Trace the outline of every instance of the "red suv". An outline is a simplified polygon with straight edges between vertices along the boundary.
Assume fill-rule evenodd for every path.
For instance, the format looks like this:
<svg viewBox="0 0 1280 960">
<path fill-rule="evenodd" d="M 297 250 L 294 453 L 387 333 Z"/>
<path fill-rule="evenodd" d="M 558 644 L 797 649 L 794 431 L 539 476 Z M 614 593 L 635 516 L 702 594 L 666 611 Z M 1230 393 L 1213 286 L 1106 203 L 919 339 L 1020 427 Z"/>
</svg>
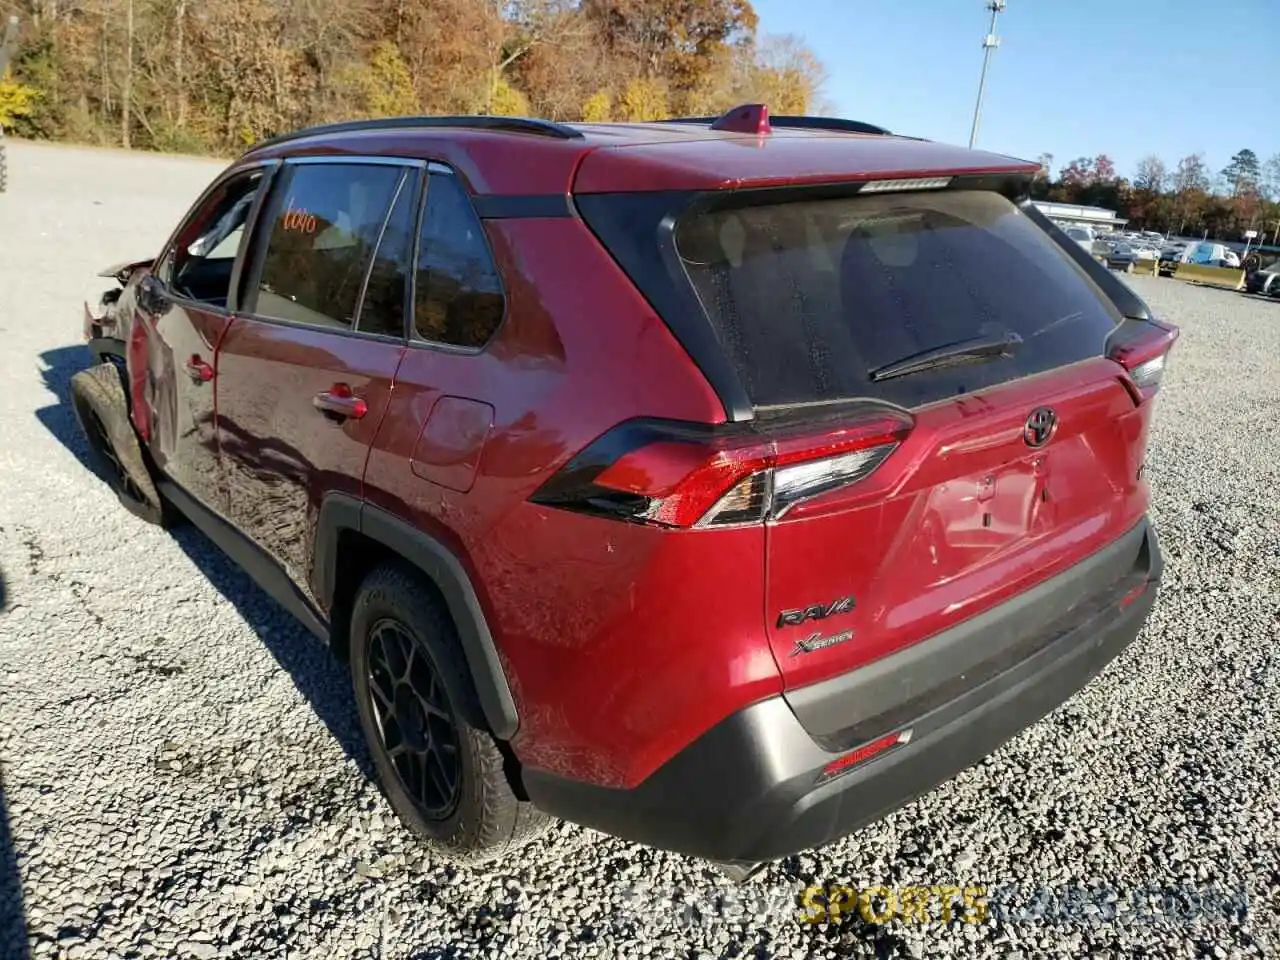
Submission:
<svg viewBox="0 0 1280 960">
<path fill-rule="evenodd" d="M 867 123 L 769 115 L 749 105 L 717 118 L 594 125 L 477 117 L 385 119 L 309 129 L 258 144 L 214 181 L 155 259 L 110 269 L 120 283 L 84 321 L 96 365 L 74 378 L 74 405 L 123 502 L 150 521 L 189 517 L 350 664 L 360 716 L 387 798 L 410 828 L 455 856 L 480 860 L 501 853 L 553 816 L 715 862 L 731 873 L 846 835 L 969 766 L 1071 695 L 1136 637 L 1153 603 L 1161 567 L 1142 469 L 1155 396 L 1176 331 L 1027 202 L 1036 164 L 891 134 Z"/>
</svg>

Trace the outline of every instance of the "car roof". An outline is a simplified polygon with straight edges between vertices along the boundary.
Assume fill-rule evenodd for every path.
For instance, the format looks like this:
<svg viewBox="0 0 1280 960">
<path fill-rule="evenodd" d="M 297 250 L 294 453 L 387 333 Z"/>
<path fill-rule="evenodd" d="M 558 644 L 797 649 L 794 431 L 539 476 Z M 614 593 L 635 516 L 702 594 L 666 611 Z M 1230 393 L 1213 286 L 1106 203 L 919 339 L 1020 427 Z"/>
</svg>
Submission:
<svg viewBox="0 0 1280 960">
<path fill-rule="evenodd" d="M 782 117 L 765 133 L 715 128 L 715 118 L 655 122 L 561 124 L 521 118 L 464 117 L 426 118 L 409 117 L 346 123 L 302 130 L 258 144 L 242 157 L 243 162 L 296 156 L 341 155 L 395 156 L 444 162 L 462 173 L 474 194 L 521 195 L 674 190 L 707 190 L 811 184 L 849 180 L 975 174 L 1030 176 L 1040 169 L 1032 162 L 889 133 L 873 125 L 822 118 Z"/>
</svg>

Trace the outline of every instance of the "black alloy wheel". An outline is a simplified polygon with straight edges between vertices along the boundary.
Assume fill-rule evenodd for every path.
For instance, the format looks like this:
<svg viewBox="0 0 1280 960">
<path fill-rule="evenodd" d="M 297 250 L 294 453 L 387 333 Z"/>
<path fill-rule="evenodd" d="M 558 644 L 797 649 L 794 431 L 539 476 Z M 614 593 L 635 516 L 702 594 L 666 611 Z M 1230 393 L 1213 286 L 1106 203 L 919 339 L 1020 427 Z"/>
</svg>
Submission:
<svg viewBox="0 0 1280 960">
<path fill-rule="evenodd" d="M 371 704 L 382 747 L 402 786 L 425 819 L 442 820 L 452 815 L 461 794 L 461 774 L 458 730 L 440 679 L 430 659 L 420 651 L 408 628 L 393 618 L 377 620 L 370 632 L 367 671 Z"/>
</svg>

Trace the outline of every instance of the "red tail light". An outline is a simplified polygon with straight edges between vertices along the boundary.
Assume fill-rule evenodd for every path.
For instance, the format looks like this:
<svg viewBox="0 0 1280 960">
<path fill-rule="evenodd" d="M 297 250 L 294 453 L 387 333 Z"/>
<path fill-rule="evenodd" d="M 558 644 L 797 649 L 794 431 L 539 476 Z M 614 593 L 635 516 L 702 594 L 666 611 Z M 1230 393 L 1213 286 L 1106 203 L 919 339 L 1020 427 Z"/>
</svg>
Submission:
<svg viewBox="0 0 1280 960">
<path fill-rule="evenodd" d="M 1108 357 L 1118 363 L 1128 371 L 1130 383 L 1136 390 L 1135 399 L 1139 401 L 1152 395 L 1160 384 L 1170 351 L 1180 333 L 1177 327 L 1166 323 L 1151 321 L 1127 321 L 1116 330 L 1108 349 Z"/>
<path fill-rule="evenodd" d="M 676 528 L 708 527 L 761 522 L 779 518 L 795 504 L 867 477 L 893 452 L 912 427 L 912 419 L 904 413 L 881 409 L 825 426 L 821 430 L 762 430 L 753 425 L 712 427 L 668 421 L 642 420 L 625 422 L 591 444 L 533 494 L 533 502 L 615 518 Z"/>
</svg>

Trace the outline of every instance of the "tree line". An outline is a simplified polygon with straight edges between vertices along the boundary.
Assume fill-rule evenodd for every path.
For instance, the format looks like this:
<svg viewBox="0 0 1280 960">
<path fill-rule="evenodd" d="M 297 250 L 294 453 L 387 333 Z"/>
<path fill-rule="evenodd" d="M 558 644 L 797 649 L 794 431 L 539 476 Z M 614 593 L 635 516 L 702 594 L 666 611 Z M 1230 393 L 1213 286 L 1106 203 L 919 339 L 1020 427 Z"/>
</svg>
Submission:
<svg viewBox="0 0 1280 960">
<path fill-rule="evenodd" d="M 266 136 L 318 123 L 372 116 L 427 114 L 535 115 L 562 121 L 642 120 L 717 113 L 739 102 L 764 101 L 777 113 L 815 113 L 826 72 L 817 57 L 798 37 L 759 35 L 757 16 L 748 0 L 0 0 L 0 21 L 14 13 L 23 19 L 19 42 L 8 77 L 0 78 L 0 124 L 16 135 L 181 152 L 234 152 Z"/>
<path fill-rule="evenodd" d="M 317 123 L 371 116 L 426 114 L 534 115 L 562 121 L 649 120 L 678 115 L 713 115 L 741 102 L 765 102 L 777 113 L 822 113 L 823 65 L 803 41 L 792 35 L 762 36 L 750 0 L 0 0 L 0 23 L 17 14 L 22 23 L 9 71 L 0 78 L 0 127 L 21 136 L 195 153 L 234 153 L 264 137 Z M 1171 169 L 1155 155 L 1142 159 L 1131 178 L 1120 177 L 1108 156 L 1075 159 L 1053 174 L 1053 156 L 1043 155 L 1034 194 L 1039 198 L 1108 207 L 1139 228 L 1236 240 L 1248 229 L 1280 242 L 1280 154 L 1264 164 L 1247 148 L 1215 177 L 1200 154 L 1185 157 Z"/>
<path fill-rule="evenodd" d="M 1259 242 L 1280 243 L 1280 153 L 1263 163 L 1254 151 L 1246 148 L 1236 153 L 1225 168 L 1213 175 L 1202 153 L 1183 157 L 1171 170 L 1160 157 L 1149 155 L 1139 161 L 1132 178 L 1120 177 L 1108 155 L 1071 160 L 1053 176 L 1053 155 L 1043 154 L 1039 159 L 1041 171 L 1033 192 L 1037 199 L 1104 207 L 1115 211 L 1137 229 L 1234 241 L 1243 240 L 1245 231 L 1255 230 Z"/>
</svg>

